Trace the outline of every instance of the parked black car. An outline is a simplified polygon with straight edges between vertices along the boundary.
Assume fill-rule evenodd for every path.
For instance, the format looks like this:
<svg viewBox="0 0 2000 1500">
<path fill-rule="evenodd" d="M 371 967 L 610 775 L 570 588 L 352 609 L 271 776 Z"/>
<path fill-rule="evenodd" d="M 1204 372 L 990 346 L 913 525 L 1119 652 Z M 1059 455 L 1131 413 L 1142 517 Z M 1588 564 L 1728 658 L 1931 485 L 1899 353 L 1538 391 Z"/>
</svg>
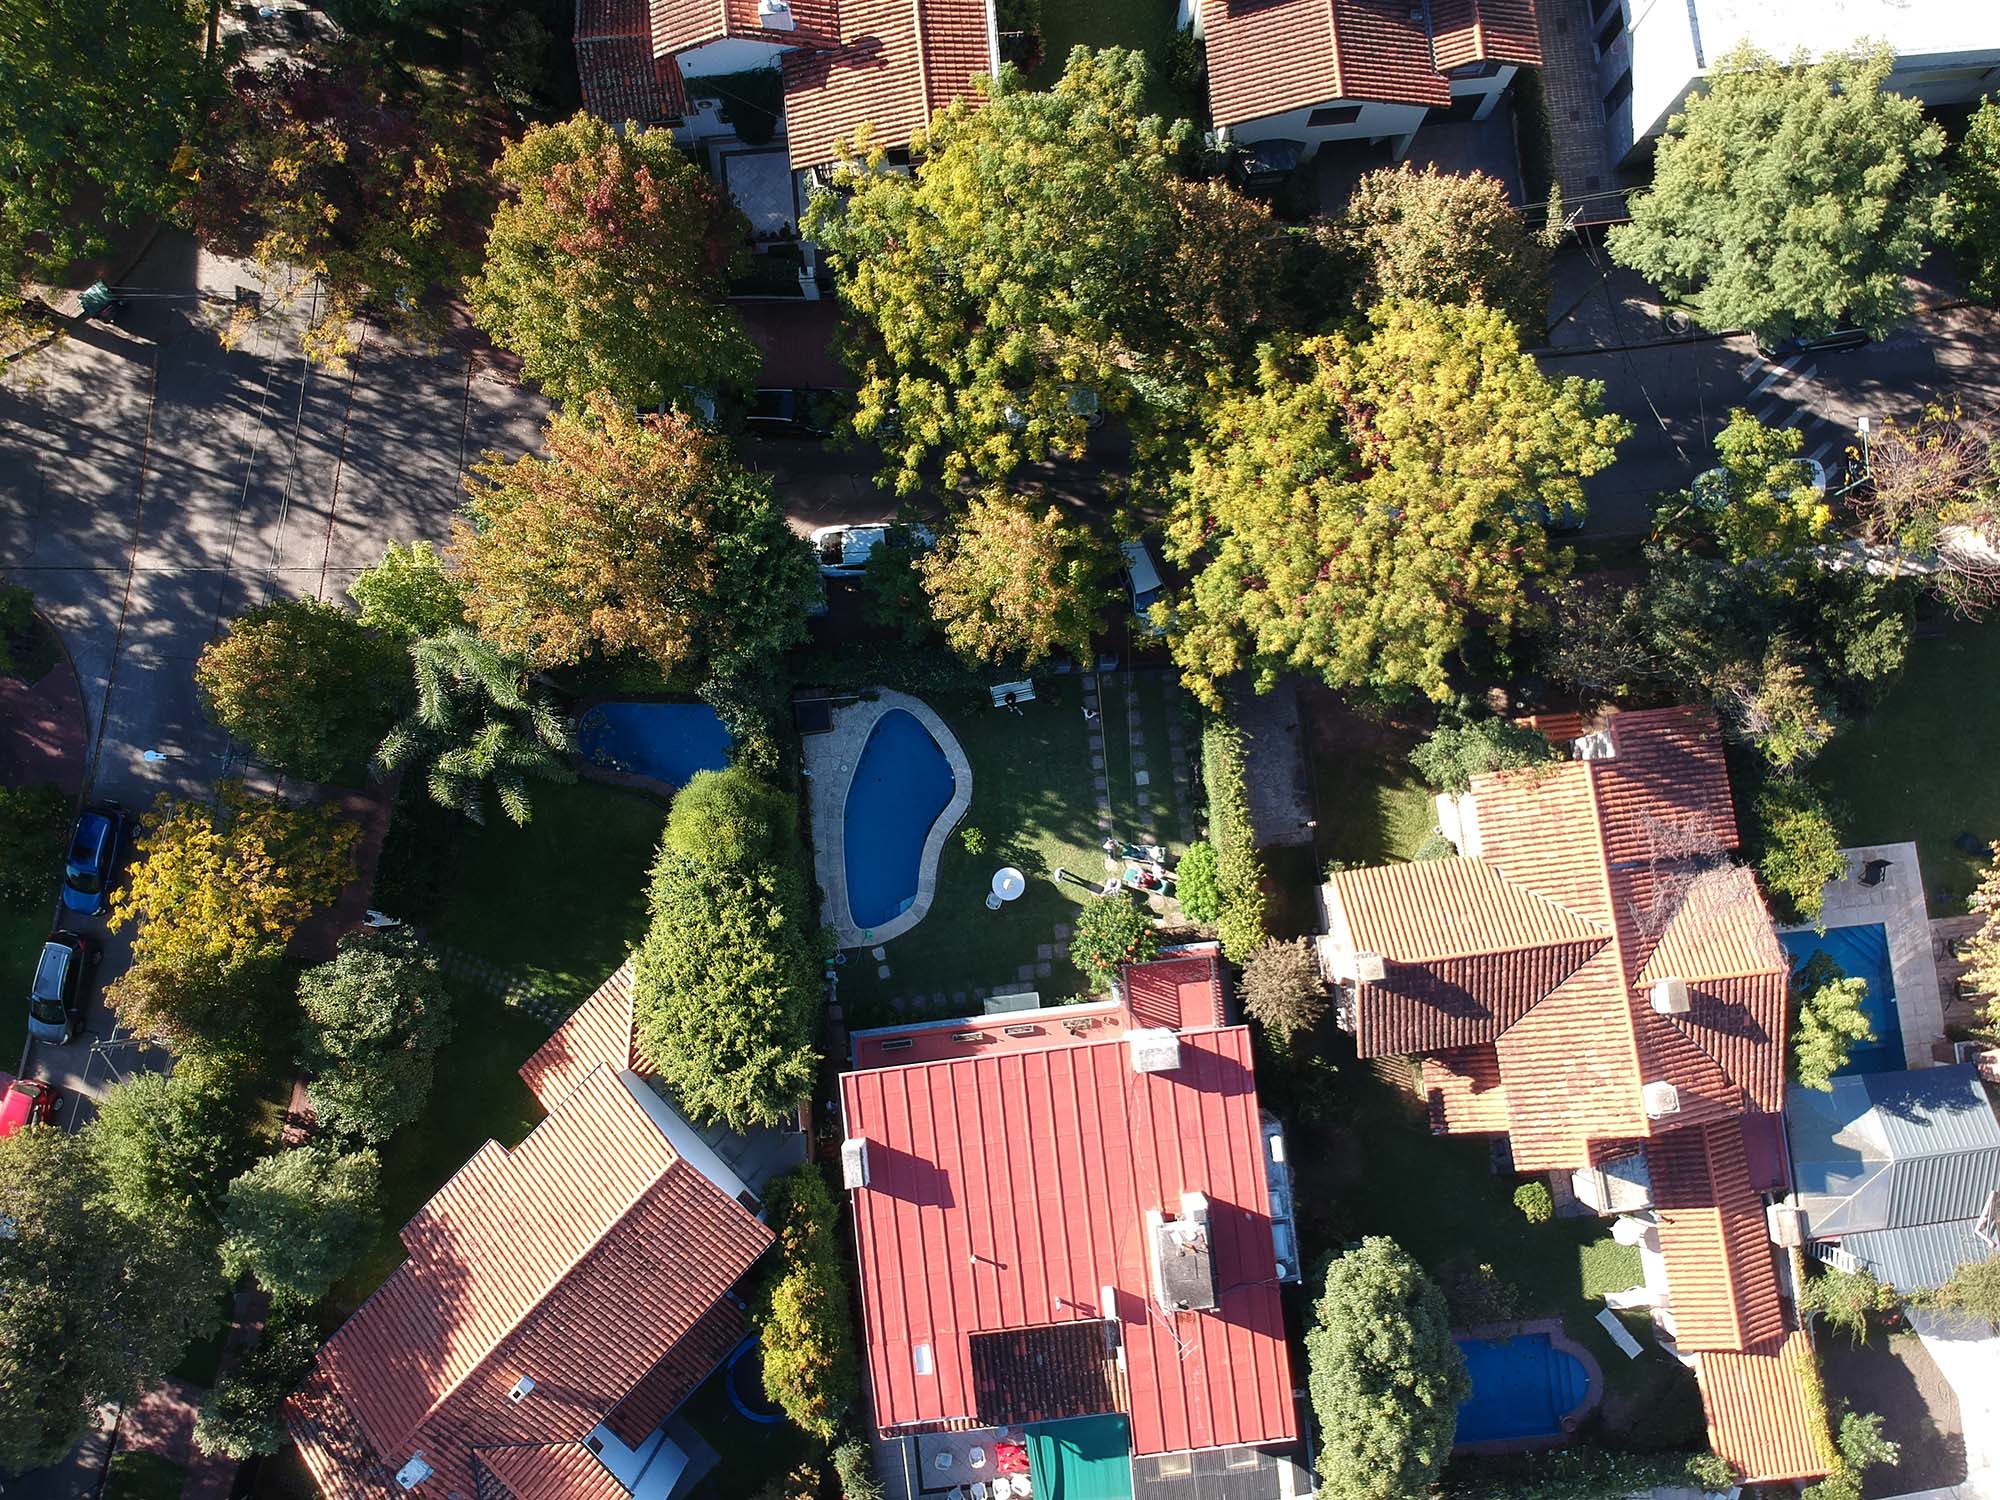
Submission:
<svg viewBox="0 0 2000 1500">
<path fill-rule="evenodd" d="M 62 904 L 69 910 L 88 915 L 101 911 L 113 878 L 127 823 L 125 811 L 113 802 L 86 807 L 78 817 L 69 850 L 62 893 Z"/>
<path fill-rule="evenodd" d="M 744 417 L 749 433 L 764 438 L 820 440 L 831 435 L 832 425 L 829 418 L 830 393 L 810 388 L 761 388 L 755 391 L 752 403 Z"/>
</svg>

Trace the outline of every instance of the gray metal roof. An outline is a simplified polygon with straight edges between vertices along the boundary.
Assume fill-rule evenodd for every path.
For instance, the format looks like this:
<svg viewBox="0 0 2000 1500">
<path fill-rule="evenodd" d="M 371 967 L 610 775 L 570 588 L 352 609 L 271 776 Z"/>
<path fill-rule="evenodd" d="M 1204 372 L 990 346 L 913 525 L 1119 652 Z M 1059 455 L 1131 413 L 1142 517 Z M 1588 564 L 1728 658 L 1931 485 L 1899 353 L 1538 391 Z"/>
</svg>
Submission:
<svg viewBox="0 0 2000 1500">
<path fill-rule="evenodd" d="M 1846 1235 L 1838 1241 L 1816 1241 L 1811 1248 L 1816 1257 L 1845 1269 L 1864 1269 L 1878 1281 L 1905 1291 L 1937 1288 L 1950 1278 L 1959 1266 L 1989 1258 L 1995 1250 L 1975 1233 L 1975 1220 L 1965 1219 Z"/>
<path fill-rule="evenodd" d="M 1987 1090 L 1971 1065 L 1913 1071 L 1856 1075 L 1834 1079 L 1831 1093 L 1794 1087 L 1787 1092 L 1786 1116 L 1797 1200 L 1807 1217 L 1807 1233 L 1816 1238 L 1975 1218 L 2000 1186 L 2000 1121 Z"/>
</svg>

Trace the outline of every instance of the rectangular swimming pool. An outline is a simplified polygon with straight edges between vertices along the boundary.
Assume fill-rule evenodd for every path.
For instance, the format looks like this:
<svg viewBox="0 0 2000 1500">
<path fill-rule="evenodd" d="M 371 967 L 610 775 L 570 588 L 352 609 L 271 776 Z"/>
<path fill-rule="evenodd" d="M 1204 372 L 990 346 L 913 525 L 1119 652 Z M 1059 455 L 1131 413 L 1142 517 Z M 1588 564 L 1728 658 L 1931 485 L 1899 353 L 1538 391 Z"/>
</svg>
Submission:
<svg viewBox="0 0 2000 1500">
<path fill-rule="evenodd" d="M 1868 986 L 1862 1008 L 1876 1037 L 1875 1043 L 1853 1049 L 1841 1075 L 1903 1070 L 1906 1065 L 1886 929 L 1881 923 L 1828 928 L 1823 934 L 1808 930 L 1780 934 L 1780 941 L 1791 958 L 1795 974 L 1814 954 L 1823 952 L 1837 964 L 1845 976 L 1862 978 Z"/>
<path fill-rule="evenodd" d="M 1564 1418 L 1581 1408 L 1589 1397 L 1589 1375 L 1580 1361 L 1566 1350 L 1556 1348 L 1548 1334 L 1539 1332 L 1502 1339 L 1458 1339 L 1465 1361 L 1472 1392 L 1458 1408 L 1456 1443 L 1465 1444 L 1559 1436 L 1564 1430 Z"/>
</svg>

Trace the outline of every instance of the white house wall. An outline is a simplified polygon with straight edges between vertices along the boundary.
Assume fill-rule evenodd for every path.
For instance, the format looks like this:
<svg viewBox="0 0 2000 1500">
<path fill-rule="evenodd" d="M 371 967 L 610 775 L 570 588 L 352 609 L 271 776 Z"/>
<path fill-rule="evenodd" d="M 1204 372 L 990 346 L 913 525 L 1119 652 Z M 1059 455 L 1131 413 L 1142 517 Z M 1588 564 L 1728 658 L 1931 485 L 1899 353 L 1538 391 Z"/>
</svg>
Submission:
<svg viewBox="0 0 2000 1500">
<path fill-rule="evenodd" d="M 717 40 L 680 54 L 678 59 L 683 76 L 691 82 L 698 77 L 721 75 L 774 65 L 781 54 L 789 48 L 771 42 L 749 38 L 731 37 Z"/>
<path fill-rule="evenodd" d="M 1229 126 L 1230 134 L 1238 144 L 1251 145 L 1268 140 L 1287 139 L 1305 141 L 1311 151 L 1330 141 L 1388 138 L 1395 142 L 1394 153 L 1399 159 L 1408 148 L 1408 138 L 1422 122 L 1427 112 L 1424 107 L 1376 103 L 1362 103 L 1360 115 L 1349 125 L 1310 127 L 1306 123 L 1315 109 L 1337 107 L 1343 101 L 1330 101 Z"/>
</svg>

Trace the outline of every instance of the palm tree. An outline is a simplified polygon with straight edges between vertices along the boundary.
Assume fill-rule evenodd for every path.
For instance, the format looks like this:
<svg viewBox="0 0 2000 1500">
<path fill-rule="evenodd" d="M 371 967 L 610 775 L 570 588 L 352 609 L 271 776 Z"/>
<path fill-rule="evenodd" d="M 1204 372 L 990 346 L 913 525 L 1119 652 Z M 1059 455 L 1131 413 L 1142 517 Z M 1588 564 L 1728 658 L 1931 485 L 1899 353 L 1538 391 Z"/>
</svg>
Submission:
<svg viewBox="0 0 2000 1500">
<path fill-rule="evenodd" d="M 564 784 L 576 779 L 564 760 L 574 747 L 565 720 L 544 696 L 528 689 L 523 664 L 503 654 L 470 629 L 461 627 L 416 642 L 410 648 L 416 687 L 416 707 L 389 732 L 376 753 L 373 767 L 380 776 L 414 763 L 428 763 L 427 787 L 434 800 L 483 825 L 486 820 L 486 784 L 490 782 L 506 815 L 517 824 L 526 825 L 532 813 L 526 783 L 528 776 Z"/>
</svg>

